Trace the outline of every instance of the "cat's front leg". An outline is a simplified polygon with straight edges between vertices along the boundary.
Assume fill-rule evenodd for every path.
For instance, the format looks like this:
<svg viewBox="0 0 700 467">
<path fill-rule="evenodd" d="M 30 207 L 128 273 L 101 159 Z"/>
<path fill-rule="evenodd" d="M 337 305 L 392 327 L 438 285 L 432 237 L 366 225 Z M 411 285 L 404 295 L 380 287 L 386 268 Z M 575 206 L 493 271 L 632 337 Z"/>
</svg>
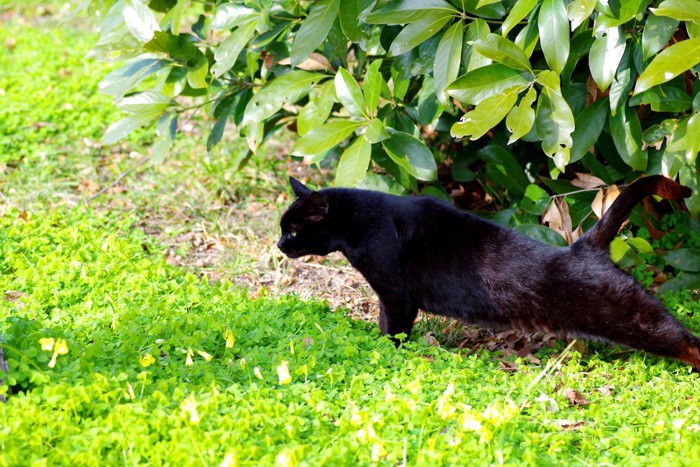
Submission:
<svg viewBox="0 0 700 467">
<path fill-rule="evenodd" d="M 379 326 L 382 333 L 389 335 L 397 347 L 399 346 L 401 341 L 393 337 L 404 332 L 407 339 L 410 334 L 416 317 L 418 312 L 418 307 L 411 304 L 408 300 L 398 299 L 384 299 L 380 298 L 380 305 Z"/>
</svg>

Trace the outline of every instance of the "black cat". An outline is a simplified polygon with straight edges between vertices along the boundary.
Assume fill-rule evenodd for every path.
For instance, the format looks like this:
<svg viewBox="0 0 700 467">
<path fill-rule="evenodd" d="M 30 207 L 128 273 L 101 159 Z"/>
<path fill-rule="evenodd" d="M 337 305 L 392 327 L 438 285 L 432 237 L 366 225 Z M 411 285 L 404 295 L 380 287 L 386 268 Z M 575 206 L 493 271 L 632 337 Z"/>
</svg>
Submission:
<svg viewBox="0 0 700 467">
<path fill-rule="evenodd" d="M 609 256 L 609 245 L 634 206 L 646 196 L 654 194 L 667 199 L 678 199 L 690 196 L 690 190 L 663 176 L 653 176 L 639 179 L 624 190 L 598 223 L 570 247 L 556 248 L 540 243 L 501 226 L 458 210 L 449 204 L 431 197 L 402 197 L 366 190 L 333 188 L 312 191 L 290 176 L 290 182 L 297 199 L 282 216 L 279 249 L 291 258 L 341 251 L 353 266 L 362 273 L 380 299 L 379 325 L 382 333 L 394 336 L 400 333 L 410 334 L 419 309 L 491 328 L 511 328 L 549 332 L 564 337 L 593 338 L 621 344 L 685 362 L 700 370 L 700 341 L 675 319 L 631 277 L 615 267 Z"/>
</svg>

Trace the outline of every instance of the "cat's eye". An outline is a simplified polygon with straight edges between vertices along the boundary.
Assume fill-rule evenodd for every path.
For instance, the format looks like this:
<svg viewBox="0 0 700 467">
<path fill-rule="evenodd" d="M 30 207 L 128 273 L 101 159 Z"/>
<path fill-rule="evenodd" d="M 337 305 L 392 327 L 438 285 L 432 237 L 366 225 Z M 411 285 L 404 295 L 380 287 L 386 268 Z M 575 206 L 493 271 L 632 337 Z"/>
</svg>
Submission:
<svg viewBox="0 0 700 467">
<path fill-rule="evenodd" d="M 291 231 L 290 234 L 291 237 L 294 238 L 296 237 L 298 232 L 296 231 Z"/>
</svg>

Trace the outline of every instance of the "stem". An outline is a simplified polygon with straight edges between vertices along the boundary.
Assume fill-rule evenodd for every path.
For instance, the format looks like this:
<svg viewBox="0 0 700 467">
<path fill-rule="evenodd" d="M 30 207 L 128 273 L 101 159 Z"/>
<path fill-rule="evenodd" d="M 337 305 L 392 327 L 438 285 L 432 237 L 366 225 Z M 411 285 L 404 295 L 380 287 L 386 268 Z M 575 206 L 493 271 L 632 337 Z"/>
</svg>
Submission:
<svg viewBox="0 0 700 467">
<path fill-rule="evenodd" d="M 131 173 L 138 168 L 150 160 L 152 156 L 148 155 L 143 158 L 133 166 L 129 169 L 123 173 L 114 181 L 97 192 L 86 200 L 87 204 L 91 202 L 96 198 L 111 188 L 118 184 Z"/>
</svg>

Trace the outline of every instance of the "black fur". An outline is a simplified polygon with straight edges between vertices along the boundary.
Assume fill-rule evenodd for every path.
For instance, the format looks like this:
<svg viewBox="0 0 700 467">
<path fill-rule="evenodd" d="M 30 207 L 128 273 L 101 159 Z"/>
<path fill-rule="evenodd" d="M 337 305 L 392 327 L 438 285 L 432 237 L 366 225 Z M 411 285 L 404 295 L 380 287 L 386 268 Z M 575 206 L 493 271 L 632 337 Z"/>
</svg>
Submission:
<svg viewBox="0 0 700 467">
<path fill-rule="evenodd" d="M 609 257 L 608 246 L 635 204 L 651 193 L 674 199 L 690 196 L 690 190 L 662 176 L 641 178 L 624 190 L 598 224 L 570 247 L 557 248 L 542 244 L 508 229 L 461 211 L 446 203 L 431 197 L 400 197 L 372 191 L 334 188 L 312 191 L 291 177 L 290 182 L 297 199 L 282 217 L 279 248 L 291 258 L 310 254 L 321 255 L 340 250 L 363 275 L 380 298 L 380 330 L 391 336 L 401 333 L 410 334 L 419 309 L 491 328 L 513 328 L 551 332 L 559 336 L 594 338 L 622 344 L 663 356 L 679 359 L 700 370 L 700 342 L 665 310 L 663 306 L 628 275 L 616 268 Z"/>
</svg>

